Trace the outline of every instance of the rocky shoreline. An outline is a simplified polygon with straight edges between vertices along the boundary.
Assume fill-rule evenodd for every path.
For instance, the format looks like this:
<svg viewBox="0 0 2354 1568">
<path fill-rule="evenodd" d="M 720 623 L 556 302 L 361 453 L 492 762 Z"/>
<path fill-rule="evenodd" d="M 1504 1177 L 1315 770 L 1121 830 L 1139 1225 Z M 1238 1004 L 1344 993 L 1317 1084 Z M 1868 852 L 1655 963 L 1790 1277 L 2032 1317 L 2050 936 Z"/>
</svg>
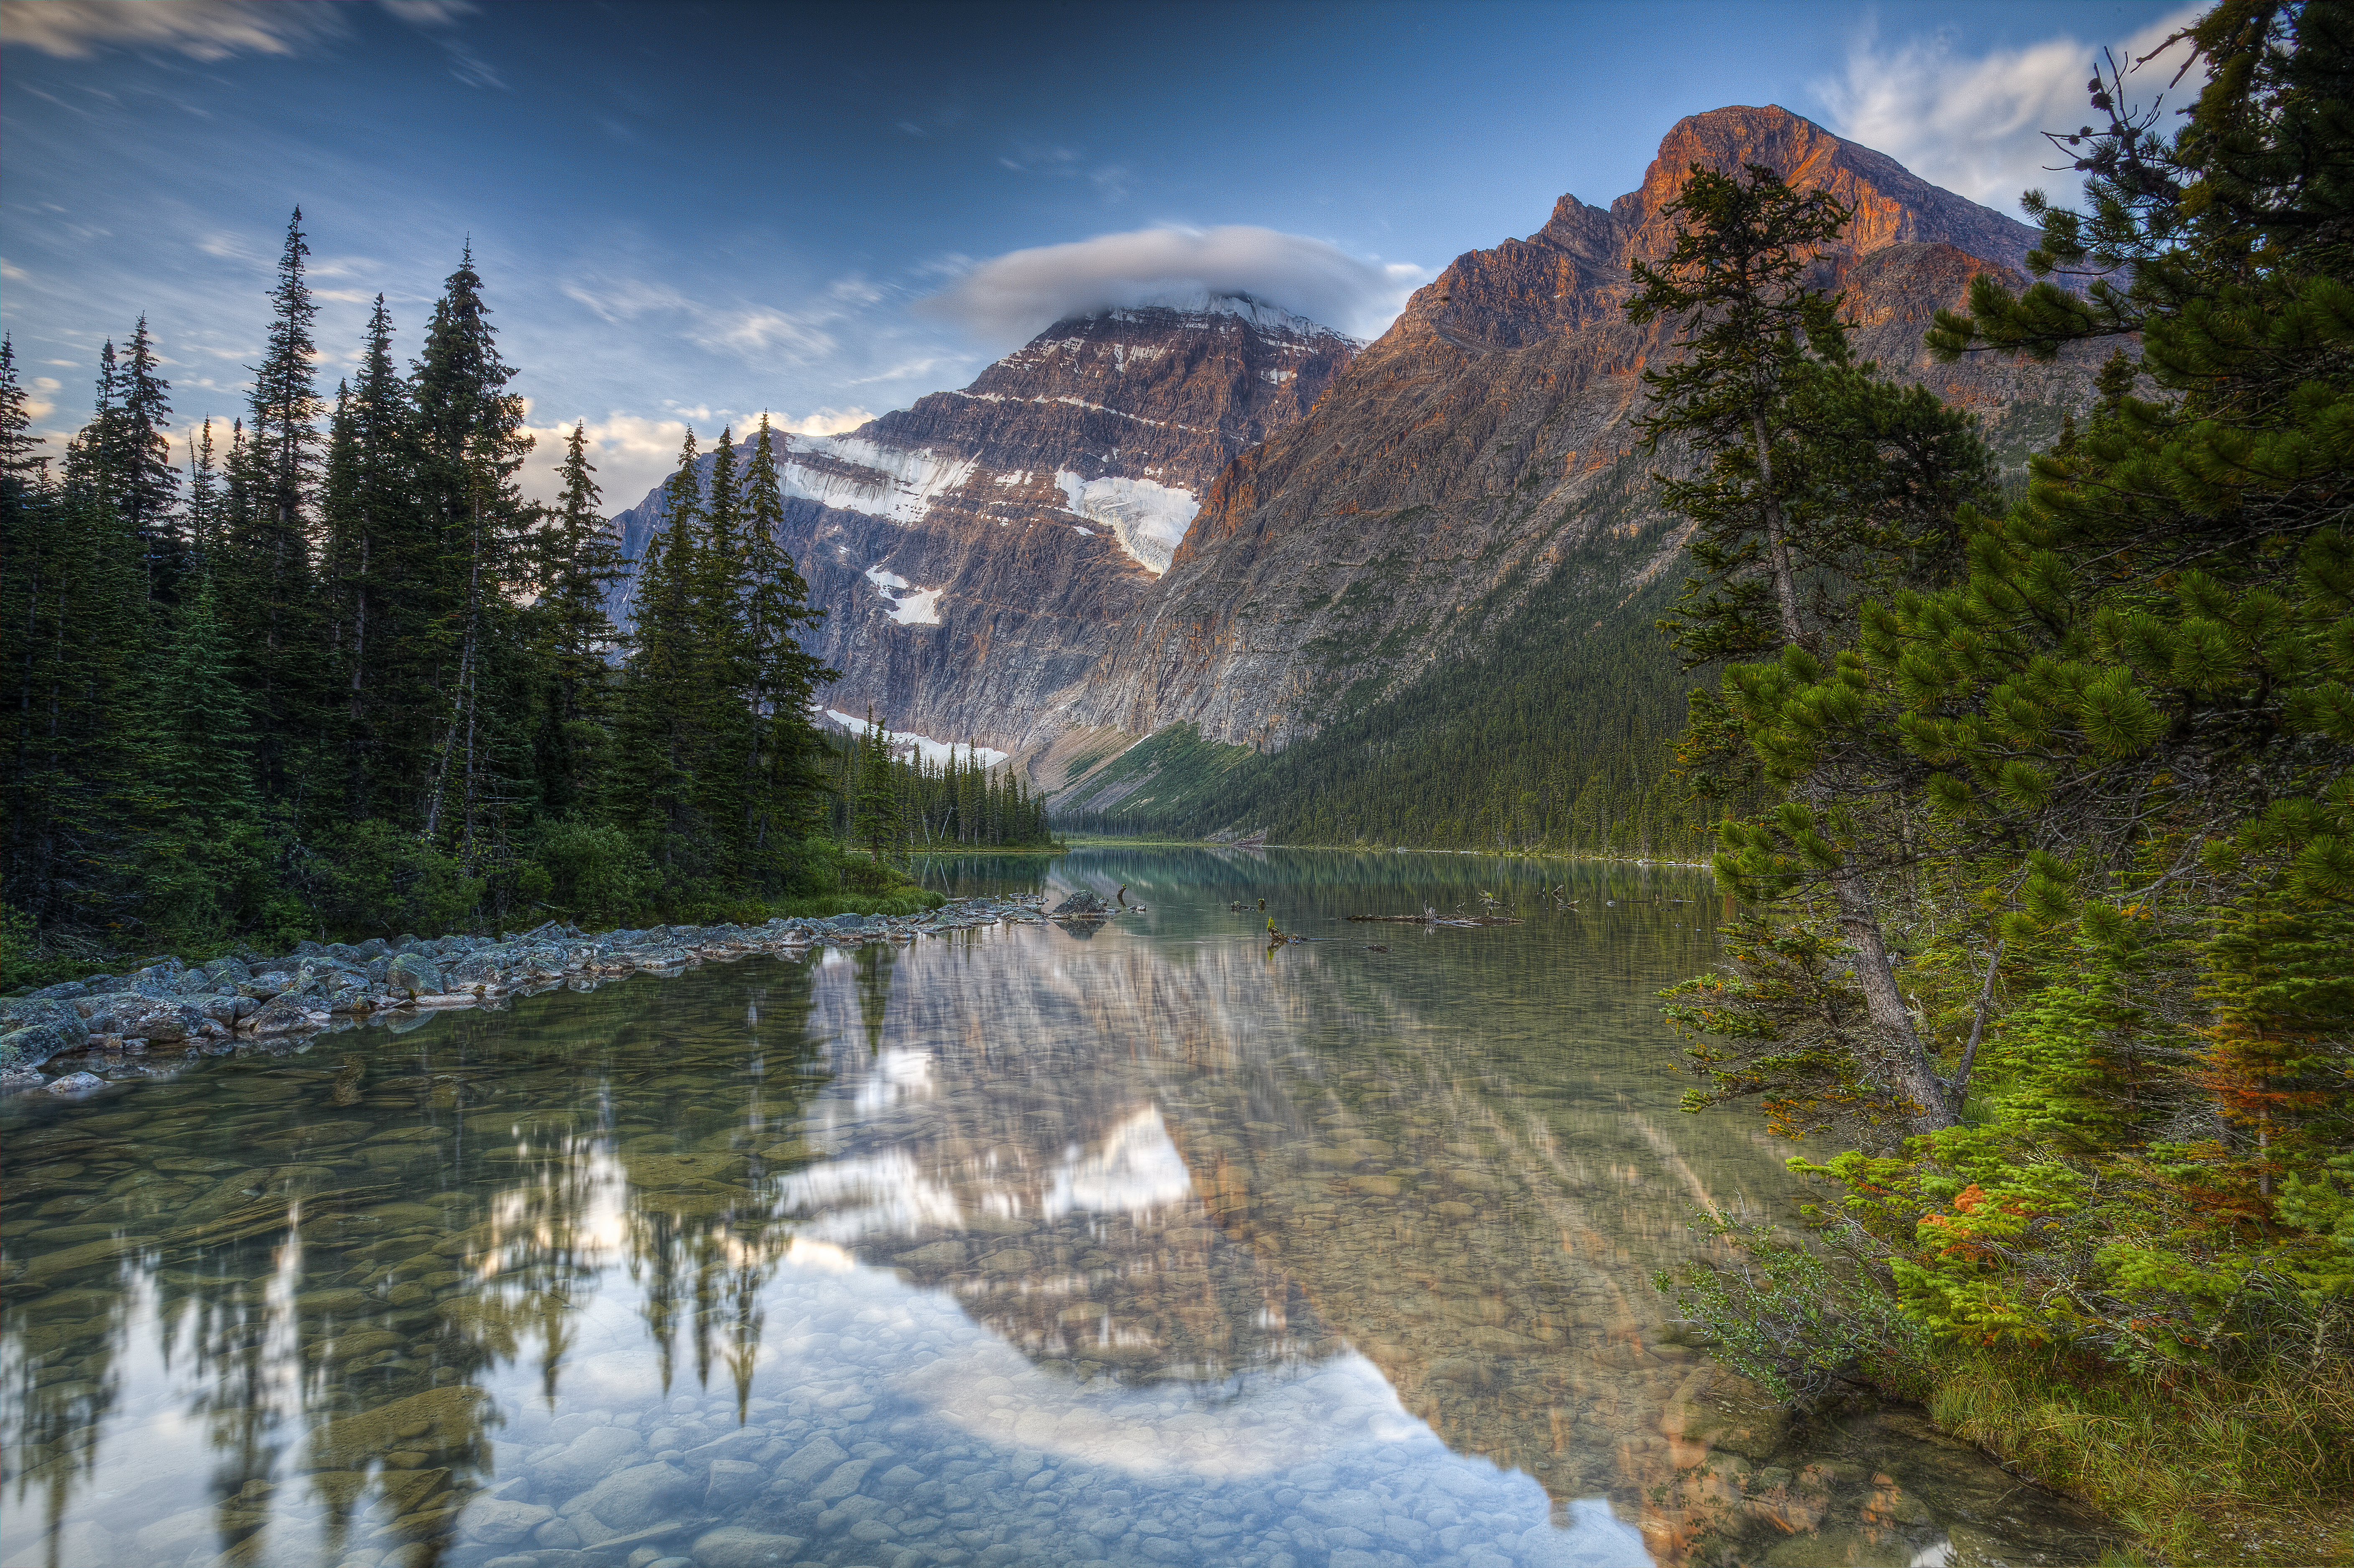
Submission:
<svg viewBox="0 0 2354 1568">
<path fill-rule="evenodd" d="M 219 1052 L 253 1038 L 308 1035 L 357 1019 L 485 1005 L 563 985 L 580 990 L 643 971 L 669 975 L 704 962 L 771 952 L 799 957 L 813 947 L 900 943 L 984 926 L 1046 924 L 1039 895 L 961 899 L 913 916 L 843 915 L 829 918 L 779 917 L 761 926 L 660 927 L 591 934 L 557 921 L 503 938 L 375 938 L 357 944 L 302 942 L 287 956 L 222 957 L 196 967 L 170 958 L 120 976 L 101 973 L 0 1001 L 0 1093 L 40 1090 L 69 1095 L 100 1087 L 106 1081 L 85 1070 L 46 1072 L 57 1060 L 91 1053 L 111 1056 L 172 1051 Z"/>
</svg>

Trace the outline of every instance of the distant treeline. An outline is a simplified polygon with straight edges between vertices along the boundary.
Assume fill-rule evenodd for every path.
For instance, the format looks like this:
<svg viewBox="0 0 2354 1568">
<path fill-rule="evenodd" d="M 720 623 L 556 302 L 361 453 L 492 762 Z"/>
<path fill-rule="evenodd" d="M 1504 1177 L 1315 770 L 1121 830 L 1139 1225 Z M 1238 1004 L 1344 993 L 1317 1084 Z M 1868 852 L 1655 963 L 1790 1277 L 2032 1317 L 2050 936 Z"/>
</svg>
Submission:
<svg viewBox="0 0 2354 1568">
<path fill-rule="evenodd" d="M 831 792 L 843 763 L 806 719 L 812 684 L 831 676 L 794 639 L 816 616 L 795 565 L 774 543 L 782 503 L 767 426 L 741 450 L 723 432 L 710 483 L 695 482 L 693 434 L 668 501 L 672 524 L 644 561 L 631 641 L 607 620 L 605 591 L 624 569 L 578 428 L 562 455 L 557 504 L 526 501 L 517 478 L 534 446 L 470 255 L 451 276 L 406 369 L 379 296 L 351 379 L 323 388 L 299 211 L 279 264 L 266 344 L 241 419 L 177 428 L 146 320 L 101 355 L 93 419 L 58 452 L 34 437 L 11 344 L 0 348 L 0 652 L 9 686 L 0 968 L 38 954 L 154 951 L 576 918 L 716 918 L 887 873 L 844 865 Z"/>
<path fill-rule="evenodd" d="M 833 742 L 826 766 L 833 794 L 831 828 L 839 840 L 869 851 L 871 859 L 952 847 L 1044 847 L 1055 841 L 1043 799 L 1026 789 L 1013 769 L 989 768 L 969 744 L 960 758 L 953 747 L 938 764 L 918 755 L 904 760 L 871 716 L 866 729 L 846 744 Z"/>
</svg>

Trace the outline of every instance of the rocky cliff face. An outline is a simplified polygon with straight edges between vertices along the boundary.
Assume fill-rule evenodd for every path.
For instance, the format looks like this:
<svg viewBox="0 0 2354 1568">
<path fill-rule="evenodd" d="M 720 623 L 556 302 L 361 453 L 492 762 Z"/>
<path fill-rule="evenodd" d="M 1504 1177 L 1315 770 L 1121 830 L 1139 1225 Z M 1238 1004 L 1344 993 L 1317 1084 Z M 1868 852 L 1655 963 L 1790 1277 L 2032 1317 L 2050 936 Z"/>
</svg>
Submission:
<svg viewBox="0 0 2354 1568">
<path fill-rule="evenodd" d="M 845 675 L 820 697 L 826 707 L 861 715 L 870 704 L 893 729 L 1013 750 L 1048 737 L 1112 633 L 1149 595 L 1215 477 L 1235 456 L 1299 421 L 1361 346 L 1352 339 L 1244 296 L 1219 296 L 1184 305 L 1135 308 L 1060 322 L 961 390 L 934 394 L 841 437 L 789 436 L 779 461 L 789 510 L 782 538 L 827 615 L 811 649 Z M 614 520 L 633 561 L 664 522 L 658 492 Z M 614 609 L 626 620 L 635 579 L 620 584 Z"/>
<path fill-rule="evenodd" d="M 1674 568 L 1681 538 L 1649 503 L 1649 460 L 1636 452 L 1642 369 L 1668 348 L 1672 328 L 1636 329 L 1622 316 L 1633 262 L 1663 257 L 1675 236 L 1664 208 L 1693 164 L 1734 173 L 1748 163 L 1773 165 L 1800 188 L 1827 187 L 1857 210 L 1848 235 L 1819 263 L 1824 282 L 1843 290 L 1861 355 L 1983 413 L 1997 450 L 2022 449 L 2082 397 L 2083 366 L 1932 365 L 1920 341 L 1935 310 L 1959 302 L 1975 273 L 1993 268 L 2011 282 L 2034 234 L 1780 108 L 1730 108 L 1688 118 L 1671 130 L 1640 188 L 1599 209 L 1566 196 L 1536 234 L 1462 257 L 1416 295 L 1388 333 L 1351 362 L 1310 416 L 1274 434 L 1218 475 L 1168 571 L 1113 632 L 1076 702 L 1054 721 L 1144 735 L 1183 722 L 1213 739 L 1274 749 L 1479 643 L 1553 573 L 1576 569 L 1600 538 L 1648 541 L 1635 581 Z"/>
</svg>

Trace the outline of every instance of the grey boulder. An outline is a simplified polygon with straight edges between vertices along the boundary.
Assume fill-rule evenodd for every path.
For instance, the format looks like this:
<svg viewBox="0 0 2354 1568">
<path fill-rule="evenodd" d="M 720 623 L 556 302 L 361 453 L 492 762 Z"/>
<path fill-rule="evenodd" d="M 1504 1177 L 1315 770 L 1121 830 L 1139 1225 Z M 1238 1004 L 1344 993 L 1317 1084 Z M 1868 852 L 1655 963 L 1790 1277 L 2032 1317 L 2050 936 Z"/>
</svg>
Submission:
<svg viewBox="0 0 2354 1568">
<path fill-rule="evenodd" d="M 53 1024 L 38 1024 L 0 1035 L 0 1075 L 34 1068 L 58 1054 L 81 1047 L 87 1038 L 79 1022 L 70 1031 Z"/>
</svg>

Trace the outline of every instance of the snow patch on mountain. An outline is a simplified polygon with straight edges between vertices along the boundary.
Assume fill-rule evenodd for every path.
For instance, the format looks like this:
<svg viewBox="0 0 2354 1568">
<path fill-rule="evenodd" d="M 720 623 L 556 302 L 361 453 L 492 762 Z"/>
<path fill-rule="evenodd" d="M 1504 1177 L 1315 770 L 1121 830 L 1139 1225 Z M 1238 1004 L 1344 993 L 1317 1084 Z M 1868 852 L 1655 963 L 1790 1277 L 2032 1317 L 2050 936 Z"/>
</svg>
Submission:
<svg viewBox="0 0 2354 1568">
<path fill-rule="evenodd" d="M 907 579 L 880 567 L 869 567 L 864 574 L 884 597 L 889 617 L 900 625 L 939 625 L 940 621 L 938 607 L 943 588 L 919 588 Z"/>
<path fill-rule="evenodd" d="M 1007 760 L 1009 754 L 1000 750 L 940 741 L 917 733 L 884 730 L 885 743 L 896 752 L 913 752 L 935 766 L 944 764 L 952 754 L 961 758 L 968 753 L 985 766 L 994 768 Z M 823 716 L 847 734 L 859 735 L 865 733 L 866 720 L 837 710 L 825 710 Z"/>
<path fill-rule="evenodd" d="M 1155 577 L 1165 573 L 1200 504 L 1191 491 L 1149 480 L 1110 476 L 1085 481 L 1070 471 L 1058 471 L 1055 477 L 1071 512 L 1110 528 L 1128 553 Z"/>
<path fill-rule="evenodd" d="M 928 449 L 905 450 L 864 440 L 794 434 L 785 461 L 779 466 L 783 493 L 830 506 L 864 513 L 904 524 L 921 522 L 935 497 L 961 486 L 977 466 L 975 460 L 938 453 Z M 795 461 L 803 454 L 832 460 L 854 471 L 847 473 Z"/>
</svg>

